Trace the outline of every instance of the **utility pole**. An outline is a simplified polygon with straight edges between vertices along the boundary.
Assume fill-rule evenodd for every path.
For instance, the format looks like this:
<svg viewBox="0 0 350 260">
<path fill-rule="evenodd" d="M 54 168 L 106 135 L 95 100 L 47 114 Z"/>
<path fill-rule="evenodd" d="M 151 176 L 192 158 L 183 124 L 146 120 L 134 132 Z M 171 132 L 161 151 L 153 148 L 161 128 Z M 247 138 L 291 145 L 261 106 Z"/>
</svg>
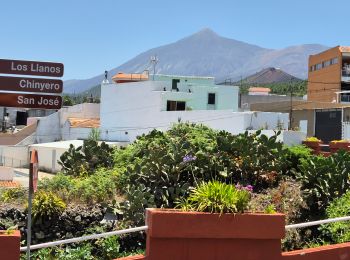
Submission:
<svg viewBox="0 0 350 260">
<path fill-rule="evenodd" d="M 290 104 L 289 119 L 289 130 L 292 130 L 292 123 L 293 115 L 292 117 L 293 113 L 293 98 L 292 100 L 293 95 L 293 91 L 292 80 L 290 82 Z"/>
</svg>

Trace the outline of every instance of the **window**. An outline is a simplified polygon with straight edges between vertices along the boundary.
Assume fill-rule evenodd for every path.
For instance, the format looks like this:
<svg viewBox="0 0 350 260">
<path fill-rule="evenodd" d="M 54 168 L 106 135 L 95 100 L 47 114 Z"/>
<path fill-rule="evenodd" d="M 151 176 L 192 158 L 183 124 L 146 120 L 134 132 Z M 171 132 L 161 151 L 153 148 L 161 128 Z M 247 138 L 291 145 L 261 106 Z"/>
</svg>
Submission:
<svg viewBox="0 0 350 260">
<path fill-rule="evenodd" d="M 338 59 L 336 56 L 334 59 L 333 57 L 330 61 L 330 63 L 331 65 L 336 64 L 338 63 Z"/>
<path fill-rule="evenodd" d="M 215 105 L 215 95 L 216 97 L 215 93 L 208 93 L 208 104 L 211 105 Z"/>
<path fill-rule="evenodd" d="M 180 79 L 172 79 L 172 90 L 177 90 L 178 92 L 178 88 L 177 85 L 180 81 Z"/>
<path fill-rule="evenodd" d="M 182 111 L 186 110 L 186 102 L 182 101 L 172 101 L 168 100 L 167 103 L 167 111 Z"/>
<path fill-rule="evenodd" d="M 316 70 L 320 70 L 322 68 L 322 64 L 321 63 L 317 63 L 319 64 L 316 64 Z"/>
<path fill-rule="evenodd" d="M 309 69 L 310 72 L 314 71 L 313 70 L 313 66 L 310 66 Z"/>
<path fill-rule="evenodd" d="M 323 64 L 323 68 L 330 66 L 331 61 L 329 60 L 325 61 L 321 64 Z"/>
</svg>

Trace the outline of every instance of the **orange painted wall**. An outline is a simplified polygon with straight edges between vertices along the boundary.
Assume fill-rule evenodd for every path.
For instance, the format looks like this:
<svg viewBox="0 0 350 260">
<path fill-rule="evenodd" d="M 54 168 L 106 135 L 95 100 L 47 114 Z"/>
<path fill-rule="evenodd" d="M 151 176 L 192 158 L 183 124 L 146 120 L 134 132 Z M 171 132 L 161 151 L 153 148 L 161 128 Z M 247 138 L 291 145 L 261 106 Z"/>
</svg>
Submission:
<svg viewBox="0 0 350 260">
<path fill-rule="evenodd" d="M 9 260 L 19 260 L 20 258 L 20 231 L 16 230 L 15 230 L 13 234 L 9 235 L 7 235 L 2 232 L 0 234 L 0 259 Z"/>
<path fill-rule="evenodd" d="M 307 93 L 309 102 L 310 101 L 332 102 L 336 97 L 335 91 L 339 91 L 341 87 L 340 85 L 341 81 L 342 55 L 338 46 L 318 54 L 309 56 L 308 77 L 308 91 Z M 310 66 L 315 65 L 331 59 L 337 57 L 338 57 L 338 63 L 315 71 L 310 72 Z M 327 84 L 321 84 L 323 83 L 329 83 Z"/>
<path fill-rule="evenodd" d="M 273 215 L 261 214 L 221 214 L 223 215 L 206 213 L 165 211 L 157 210 L 147 210 L 147 223 L 150 229 L 147 233 L 146 259 L 150 260 L 167 259 L 193 259 L 210 260 L 235 259 L 243 260 L 247 259 L 252 260 L 268 259 L 275 260 L 280 259 L 281 238 L 284 238 L 284 215 L 278 214 Z"/>
<path fill-rule="evenodd" d="M 147 235 L 146 256 L 134 256 L 122 258 L 118 260 L 134 260 L 138 259 L 149 260 L 253 260 L 350 260 L 350 243 L 340 244 L 281 253 L 281 239 L 284 235 L 284 216 L 280 214 L 273 215 L 261 214 L 235 214 L 237 215 L 223 214 L 219 218 L 217 214 L 186 212 L 178 212 L 178 214 L 170 210 L 163 210 L 147 209 L 147 224 L 149 228 Z"/>
<path fill-rule="evenodd" d="M 345 243 L 343 244 L 339 244 L 335 245 L 325 246 L 315 248 L 300 250 L 284 253 L 282 255 L 282 259 L 289 260 L 349 260 L 350 258 L 350 243 Z"/>
</svg>

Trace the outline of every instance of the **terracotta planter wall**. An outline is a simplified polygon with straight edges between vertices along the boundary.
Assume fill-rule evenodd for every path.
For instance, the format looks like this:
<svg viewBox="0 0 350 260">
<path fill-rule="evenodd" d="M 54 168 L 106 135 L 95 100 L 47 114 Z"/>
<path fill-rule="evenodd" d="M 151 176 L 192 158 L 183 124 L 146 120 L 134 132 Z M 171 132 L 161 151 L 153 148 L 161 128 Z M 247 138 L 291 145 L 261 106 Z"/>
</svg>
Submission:
<svg viewBox="0 0 350 260">
<path fill-rule="evenodd" d="M 319 145 L 323 143 L 321 141 L 317 142 L 318 141 L 314 142 L 316 141 L 303 141 L 302 144 L 303 144 L 311 149 L 313 149 L 315 154 L 318 154 L 321 150 L 321 146 Z"/>
<path fill-rule="evenodd" d="M 12 233 L 14 234 L 9 234 L 9 235 L 2 231 L 0 231 L 0 259 L 12 260 L 16 260 L 20 259 L 20 231 L 16 230 Z"/>
<path fill-rule="evenodd" d="M 171 210 L 167 210 L 147 209 L 147 224 L 149 228 L 147 233 L 146 256 L 132 256 L 119 259 L 122 260 L 221 260 L 310 260 L 350 260 L 350 243 L 327 246 L 281 253 L 281 238 L 283 238 L 285 233 L 284 215 L 280 214 L 275 214 L 271 215 L 267 214 L 224 214 L 220 216 L 215 214 L 188 212 L 182 212 Z"/>
<path fill-rule="evenodd" d="M 337 152 L 339 149 L 343 149 L 349 151 L 350 142 L 349 144 L 349 142 L 331 142 L 329 143 L 330 151 L 333 153 Z"/>
<path fill-rule="evenodd" d="M 284 215 L 280 214 L 266 215 L 268 214 L 225 214 L 221 215 L 217 214 L 188 212 L 180 212 L 168 210 L 161 210 L 151 209 L 147 211 L 147 223 L 150 229 L 147 233 L 146 260 L 171 259 L 209 259 L 207 260 L 236 259 L 245 260 L 278 259 L 281 257 L 280 248 L 280 241 L 284 236 Z"/>
</svg>

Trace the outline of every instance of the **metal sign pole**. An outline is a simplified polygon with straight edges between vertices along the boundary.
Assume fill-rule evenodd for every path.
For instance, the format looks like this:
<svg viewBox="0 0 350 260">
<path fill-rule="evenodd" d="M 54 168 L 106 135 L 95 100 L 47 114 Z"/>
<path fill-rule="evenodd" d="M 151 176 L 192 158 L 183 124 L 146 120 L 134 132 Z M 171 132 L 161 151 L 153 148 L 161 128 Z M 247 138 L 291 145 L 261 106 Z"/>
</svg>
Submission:
<svg viewBox="0 0 350 260">
<path fill-rule="evenodd" d="M 31 259 L 30 258 L 30 254 L 31 236 L 31 221 L 32 203 L 32 190 L 30 186 L 29 190 L 28 203 L 28 209 L 27 226 L 27 260 Z"/>
<path fill-rule="evenodd" d="M 36 150 L 34 150 L 30 152 L 30 157 L 29 178 L 29 187 L 28 206 L 27 227 L 27 260 L 30 260 L 30 255 L 31 235 L 31 230 L 32 222 L 31 218 L 32 210 L 32 195 L 36 192 L 37 188 L 38 176 L 38 154 Z"/>
</svg>

